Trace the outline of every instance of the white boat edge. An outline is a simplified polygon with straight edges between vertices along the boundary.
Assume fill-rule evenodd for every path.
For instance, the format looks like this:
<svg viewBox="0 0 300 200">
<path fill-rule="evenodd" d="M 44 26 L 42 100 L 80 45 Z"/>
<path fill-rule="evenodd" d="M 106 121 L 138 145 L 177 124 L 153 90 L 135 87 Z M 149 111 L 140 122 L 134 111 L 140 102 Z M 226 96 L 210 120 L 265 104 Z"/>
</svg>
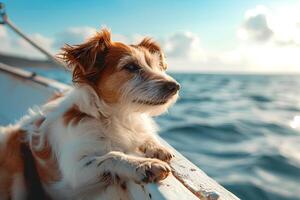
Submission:
<svg viewBox="0 0 300 200">
<path fill-rule="evenodd" d="M 195 199 L 212 200 L 235 200 L 240 199 L 223 187 L 214 180 L 208 176 L 200 169 L 172 147 L 165 141 L 161 138 L 160 138 L 163 144 L 172 149 L 175 156 L 171 161 L 172 173 L 164 180 L 157 184 L 138 185 L 131 182 L 128 188 L 134 200 L 148 199 L 189 200 Z M 0 111 L 0 118 L 4 120 L 7 123 L 12 123 L 24 115 L 31 106 L 35 105 L 39 105 L 46 101 L 54 92 L 67 90 L 70 86 L 35 74 L 35 73 L 30 72 L 1 63 L 0 64 L 0 91 L 2 95 Z M 20 102 L 22 99 L 22 105 Z"/>
</svg>

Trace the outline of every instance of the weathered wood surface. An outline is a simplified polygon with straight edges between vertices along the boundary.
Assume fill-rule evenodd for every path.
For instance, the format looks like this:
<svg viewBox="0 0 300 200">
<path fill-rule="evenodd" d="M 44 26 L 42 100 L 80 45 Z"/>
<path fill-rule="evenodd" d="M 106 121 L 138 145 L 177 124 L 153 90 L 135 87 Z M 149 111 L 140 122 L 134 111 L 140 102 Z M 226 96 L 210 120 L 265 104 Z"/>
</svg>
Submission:
<svg viewBox="0 0 300 200">
<path fill-rule="evenodd" d="M 136 200 L 150 199 L 158 200 L 162 199 L 171 200 L 188 200 L 201 199 L 214 200 L 218 199 L 223 200 L 234 200 L 239 199 L 220 185 L 178 152 L 165 141 L 161 139 L 162 143 L 172 149 L 175 156 L 171 161 L 172 173 L 168 178 L 157 184 L 149 184 L 142 186 L 134 183 L 130 183 L 129 190 L 133 199 Z M 34 75 L 33 73 L 11 67 L 0 63 L 0 93 L 2 94 L 0 112 L 0 125 L 4 125 L 13 122 L 23 116 L 32 105 L 38 105 L 44 102 L 56 91 L 61 91 L 70 87 L 70 86 L 42 77 Z"/>
<path fill-rule="evenodd" d="M 175 156 L 171 162 L 172 172 L 175 177 L 187 188 L 200 199 L 205 199 L 214 200 L 218 199 L 223 200 L 235 200 L 240 199 L 227 190 L 207 175 L 195 165 L 177 151 L 164 140 L 160 139 L 162 143 L 172 149 Z"/>
<path fill-rule="evenodd" d="M 149 184 L 142 186 L 143 185 L 138 185 L 134 183 L 130 183 L 128 188 L 131 194 L 133 200 L 177 200 L 175 199 L 182 200 L 199 200 L 199 198 L 197 197 L 192 193 L 183 185 L 172 175 L 169 175 L 166 179 L 161 182 L 157 184 Z"/>
</svg>

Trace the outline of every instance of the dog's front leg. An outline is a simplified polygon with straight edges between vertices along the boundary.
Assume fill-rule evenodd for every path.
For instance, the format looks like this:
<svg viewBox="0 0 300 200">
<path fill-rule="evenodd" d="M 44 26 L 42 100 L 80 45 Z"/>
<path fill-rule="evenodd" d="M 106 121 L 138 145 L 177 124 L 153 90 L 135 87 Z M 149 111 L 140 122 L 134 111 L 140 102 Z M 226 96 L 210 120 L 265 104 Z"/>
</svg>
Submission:
<svg viewBox="0 0 300 200">
<path fill-rule="evenodd" d="M 153 137 L 148 137 L 150 138 L 146 139 L 142 145 L 140 145 L 138 149 L 143 153 L 144 153 L 146 157 L 151 158 L 155 158 L 159 159 L 163 161 L 169 162 L 173 156 L 170 151 L 170 150 L 163 146 L 157 139 Z"/>
<path fill-rule="evenodd" d="M 170 168 L 168 164 L 164 162 L 157 159 L 144 158 L 128 155 L 121 152 L 113 151 L 103 156 L 84 156 L 80 159 L 78 163 L 77 170 L 74 170 L 72 174 L 68 172 L 72 185 L 74 189 L 78 188 L 79 189 L 87 188 L 90 186 L 104 186 L 126 180 L 132 180 L 138 183 L 144 183 L 155 182 L 163 179 L 167 177 L 170 171 Z"/>
</svg>

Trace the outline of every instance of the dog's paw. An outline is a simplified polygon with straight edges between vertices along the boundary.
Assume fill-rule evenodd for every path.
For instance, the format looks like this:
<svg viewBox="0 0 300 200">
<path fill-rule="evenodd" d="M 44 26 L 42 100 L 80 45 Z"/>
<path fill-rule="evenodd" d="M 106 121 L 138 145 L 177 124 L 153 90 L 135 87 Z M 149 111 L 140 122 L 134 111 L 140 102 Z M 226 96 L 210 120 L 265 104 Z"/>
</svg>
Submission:
<svg viewBox="0 0 300 200">
<path fill-rule="evenodd" d="M 145 157 L 150 158 L 156 158 L 163 161 L 168 162 L 174 157 L 167 148 L 164 147 L 160 145 L 148 145 L 150 146 L 145 145 L 139 149 L 145 154 Z"/>
<path fill-rule="evenodd" d="M 166 163 L 157 159 L 147 159 L 143 161 L 137 166 L 136 171 L 137 178 L 136 182 L 141 183 L 146 183 L 157 182 L 162 180 L 166 178 L 169 174 L 171 170 L 170 166 Z"/>
</svg>

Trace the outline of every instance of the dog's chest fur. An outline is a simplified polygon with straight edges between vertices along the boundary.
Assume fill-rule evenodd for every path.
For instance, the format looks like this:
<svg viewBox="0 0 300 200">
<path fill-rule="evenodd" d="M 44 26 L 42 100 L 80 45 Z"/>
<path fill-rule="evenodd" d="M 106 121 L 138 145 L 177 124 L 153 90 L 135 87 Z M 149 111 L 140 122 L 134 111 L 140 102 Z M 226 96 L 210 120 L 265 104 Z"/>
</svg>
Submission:
<svg viewBox="0 0 300 200">
<path fill-rule="evenodd" d="M 112 120 L 112 122 L 111 126 L 107 129 L 105 134 L 109 139 L 112 143 L 112 150 L 118 150 L 122 151 L 126 153 L 137 153 L 138 148 L 143 142 L 146 138 L 144 137 L 145 135 L 150 133 L 150 134 L 155 132 L 156 127 L 153 121 L 146 116 L 136 115 L 137 116 L 133 115 L 129 117 L 131 118 L 123 119 L 119 119 L 117 118 Z"/>
<path fill-rule="evenodd" d="M 72 93 L 64 99 L 43 108 L 43 110 L 45 119 L 41 125 L 39 130 L 39 134 L 44 135 L 52 150 L 58 162 L 59 170 L 63 170 L 67 166 L 69 161 L 61 158 L 67 158 L 74 159 L 67 154 L 73 155 L 75 151 L 79 155 L 85 155 L 92 154 L 101 156 L 111 151 L 118 151 L 130 154 L 140 155 L 139 146 L 146 140 L 148 135 L 156 132 L 156 127 L 154 121 L 146 115 L 138 114 L 125 115 L 120 112 L 112 116 L 105 117 L 105 118 L 94 116 L 92 112 L 96 107 L 91 107 L 89 101 L 85 100 L 82 95 L 76 95 L 78 98 L 72 98 Z M 62 179 L 51 185 L 45 187 L 49 194 L 55 199 L 72 198 L 65 195 L 67 190 L 69 194 L 73 192 L 67 183 L 65 182 L 63 176 Z M 73 116 L 69 116 L 67 124 L 65 118 L 66 113 L 75 105 L 82 110 L 78 112 L 73 112 Z M 25 125 L 29 129 L 33 129 L 34 123 L 30 126 Z M 84 112 L 84 114 L 80 114 L 79 112 Z M 82 159 L 79 156 L 77 160 Z"/>
</svg>

